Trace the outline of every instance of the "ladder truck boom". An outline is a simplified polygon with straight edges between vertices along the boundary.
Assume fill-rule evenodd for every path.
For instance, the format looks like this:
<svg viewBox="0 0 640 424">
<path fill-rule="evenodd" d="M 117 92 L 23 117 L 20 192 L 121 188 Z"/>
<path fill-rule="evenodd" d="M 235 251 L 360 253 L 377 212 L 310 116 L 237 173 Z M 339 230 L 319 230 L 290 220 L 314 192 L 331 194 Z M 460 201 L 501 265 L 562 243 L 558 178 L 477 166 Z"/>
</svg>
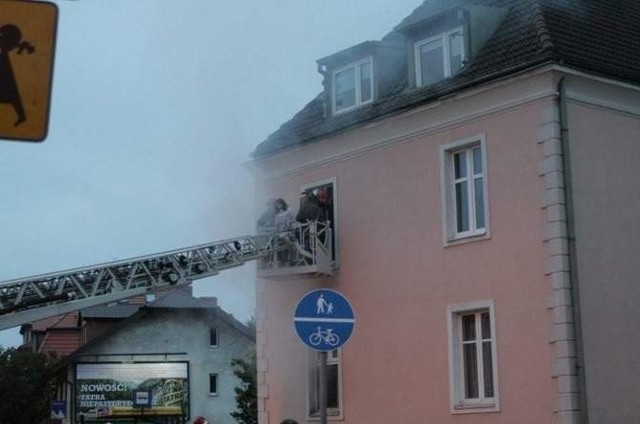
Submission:
<svg viewBox="0 0 640 424">
<path fill-rule="evenodd" d="M 243 265 L 245 262 L 257 259 L 288 248 L 294 240 L 293 231 L 240 237 L 147 256 L 8 281 L 0 284 L 0 330 L 39 320 L 47 317 L 119 300 L 142 294 L 150 290 L 171 285 L 188 284 L 194 280 L 215 275 L 223 270 Z"/>
</svg>

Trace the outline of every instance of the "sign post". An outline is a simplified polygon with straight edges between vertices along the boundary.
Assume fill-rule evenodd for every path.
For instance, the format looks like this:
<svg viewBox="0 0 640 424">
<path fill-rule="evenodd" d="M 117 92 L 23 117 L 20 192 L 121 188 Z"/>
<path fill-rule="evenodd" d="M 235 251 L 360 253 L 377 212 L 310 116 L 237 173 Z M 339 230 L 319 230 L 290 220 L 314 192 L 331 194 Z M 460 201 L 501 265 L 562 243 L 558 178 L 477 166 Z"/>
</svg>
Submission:
<svg viewBox="0 0 640 424">
<path fill-rule="evenodd" d="M 52 82 L 53 66 L 58 10 L 54 3 L 36 1 L 0 0 L 0 138 L 36 142 L 44 140 L 47 136 Z"/>
<path fill-rule="evenodd" d="M 351 337 L 355 323 L 355 317 L 352 306 L 346 297 L 336 291 L 327 289 L 319 289 L 310 292 L 302 297 L 297 306 L 294 315 L 294 325 L 296 332 L 303 343 L 315 350 L 321 352 L 320 374 L 319 378 L 320 424 L 326 424 L 327 400 L 327 353 L 341 347 Z"/>
</svg>

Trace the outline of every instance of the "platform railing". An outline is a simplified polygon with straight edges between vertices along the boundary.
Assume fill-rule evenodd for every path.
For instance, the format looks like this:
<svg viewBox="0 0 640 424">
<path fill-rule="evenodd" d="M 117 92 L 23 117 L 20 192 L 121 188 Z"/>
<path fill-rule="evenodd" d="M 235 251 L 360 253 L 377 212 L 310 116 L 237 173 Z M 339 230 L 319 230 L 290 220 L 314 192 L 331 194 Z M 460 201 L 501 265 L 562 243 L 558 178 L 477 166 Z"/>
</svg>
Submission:
<svg viewBox="0 0 640 424">
<path fill-rule="evenodd" d="M 333 234 L 330 222 L 310 221 L 306 223 L 293 223 L 290 231 L 282 233 L 279 237 L 274 237 L 273 242 L 290 246 L 285 249 L 274 251 L 262 257 L 258 262 L 258 275 L 264 277 L 292 274 L 312 274 L 333 275 Z"/>
</svg>

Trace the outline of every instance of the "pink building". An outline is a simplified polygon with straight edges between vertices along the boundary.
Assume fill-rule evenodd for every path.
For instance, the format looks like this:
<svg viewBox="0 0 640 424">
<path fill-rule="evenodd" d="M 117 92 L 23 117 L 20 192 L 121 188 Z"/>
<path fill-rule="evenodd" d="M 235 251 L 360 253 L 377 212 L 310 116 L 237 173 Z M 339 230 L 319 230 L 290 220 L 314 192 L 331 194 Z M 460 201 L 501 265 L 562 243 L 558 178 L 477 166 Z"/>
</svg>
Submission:
<svg viewBox="0 0 640 424">
<path fill-rule="evenodd" d="M 640 390 L 638 365 L 616 367 L 612 374 L 602 371 L 603 362 L 640 354 L 638 344 L 623 344 L 623 354 L 598 341 L 608 330 L 593 325 L 601 313 L 610 317 L 613 325 L 633 330 L 639 318 L 635 308 L 597 301 L 599 283 L 586 276 L 578 293 L 578 277 L 599 253 L 589 246 L 598 217 L 587 203 L 601 195 L 619 199 L 605 189 L 590 193 L 592 185 L 605 186 L 606 171 L 589 166 L 599 153 L 607 166 L 640 159 L 637 142 L 640 125 L 640 68 L 638 45 L 623 38 L 640 16 L 638 5 L 628 2 L 490 0 L 476 1 L 425 2 L 381 40 L 362 43 L 317 61 L 326 90 L 256 148 L 252 165 L 261 197 L 284 199 L 296 209 L 300 192 L 315 194 L 334 237 L 323 239 L 330 252 L 303 263 L 286 257 L 259 268 L 257 287 L 258 403 L 260 424 L 277 424 L 288 417 L 304 423 L 318 420 L 318 355 L 301 344 L 293 330 L 292 315 L 299 298 L 314 288 L 332 288 L 349 297 L 356 312 L 356 328 L 349 343 L 328 355 L 328 419 L 351 424 L 376 423 L 582 423 L 640 422 L 633 404 Z M 608 235 L 639 228 L 623 213 Z M 613 173 L 621 180 L 638 178 L 636 167 L 628 166 Z M 628 148 L 597 150 L 604 135 Z M 638 292 L 622 284 L 618 297 L 638 300 Z M 638 258 L 616 255 L 627 270 Z M 626 272 L 624 282 L 637 281 L 638 270 Z M 640 209 L 640 196 L 631 196 L 630 207 Z M 597 206 L 604 210 L 610 201 L 603 197 Z M 634 238 L 624 249 L 640 248 Z M 616 405 L 602 400 L 616 395 Z"/>
</svg>

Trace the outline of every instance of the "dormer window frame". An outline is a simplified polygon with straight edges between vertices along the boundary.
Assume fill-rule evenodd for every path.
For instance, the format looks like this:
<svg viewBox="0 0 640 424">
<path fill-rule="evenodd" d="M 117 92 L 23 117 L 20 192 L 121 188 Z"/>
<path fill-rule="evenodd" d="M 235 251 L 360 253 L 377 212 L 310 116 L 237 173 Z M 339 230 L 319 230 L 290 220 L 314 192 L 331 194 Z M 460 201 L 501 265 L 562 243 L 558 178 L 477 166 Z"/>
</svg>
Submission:
<svg viewBox="0 0 640 424">
<path fill-rule="evenodd" d="M 465 38 L 465 28 L 463 25 L 459 25 L 449 30 L 426 38 L 424 38 L 419 40 L 414 43 L 414 55 L 415 67 L 416 87 L 424 87 L 432 84 L 425 84 L 422 80 L 422 64 L 420 52 L 421 47 L 440 39 L 443 51 L 443 71 L 444 76 L 443 79 L 450 78 L 454 73 L 451 68 L 451 50 L 450 39 L 451 35 L 458 33 L 461 39 L 461 68 L 467 59 L 468 48 L 466 39 Z"/>
<path fill-rule="evenodd" d="M 374 65 L 373 56 L 370 55 L 362 59 L 334 69 L 331 73 L 331 102 L 332 114 L 336 115 L 344 113 L 373 102 L 374 96 Z M 336 102 L 337 98 L 336 83 L 336 79 L 337 75 L 353 68 L 354 69 L 355 85 L 355 101 L 354 105 L 338 109 Z M 362 86 L 362 66 L 368 64 L 370 74 L 369 91 L 370 95 L 368 99 L 364 100 L 362 98 L 363 93 Z"/>
</svg>

